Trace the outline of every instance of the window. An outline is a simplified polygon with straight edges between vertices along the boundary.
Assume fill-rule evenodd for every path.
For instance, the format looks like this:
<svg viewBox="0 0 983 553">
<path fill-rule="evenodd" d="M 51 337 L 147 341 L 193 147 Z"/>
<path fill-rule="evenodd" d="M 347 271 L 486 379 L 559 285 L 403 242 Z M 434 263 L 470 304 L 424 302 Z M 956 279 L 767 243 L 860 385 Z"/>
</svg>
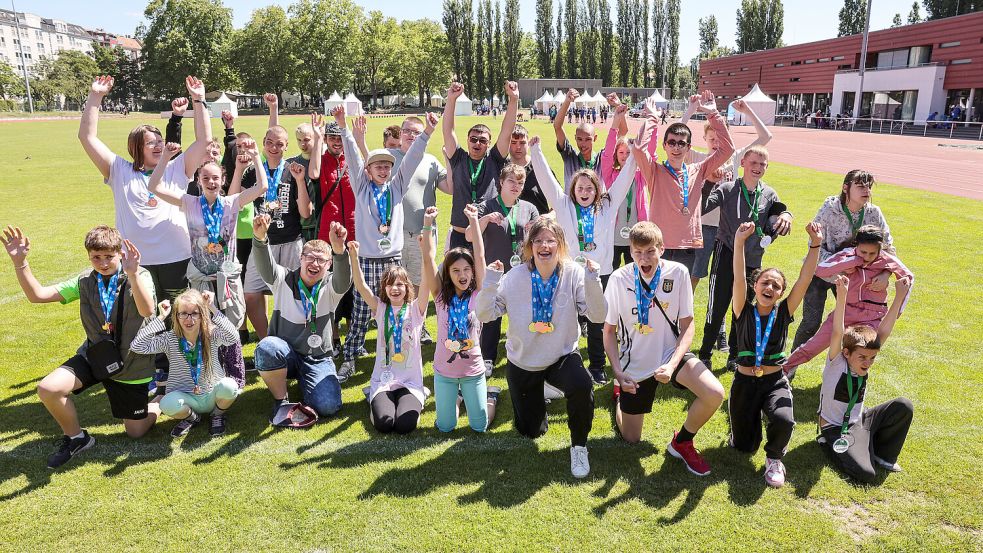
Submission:
<svg viewBox="0 0 983 553">
<path fill-rule="evenodd" d="M 734 76 L 737 74 L 734 72 L 730 72 L 729 71 L 728 76 Z"/>
<path fill-rule="evenodd" d="M 839 61 L 845 59 L 845 56 L 835 56 L 831 59 L 834 61 Z"/>
<path fill-rule="evenodd" d="M 791 82 L 799 82 L 800 80 L 800 78 L 799 77 L 795 77 L 788 80 Z"/>
<path fill-rule="evenodd" d="M 805 60 L 804 64 L 811 64 L 816 63 L 816 61 L 815 59 L 811 59 L 809 60 Z"/>
<path fill-rule="evenodd" d="M 725 82 L 723 86 L 730 86 L 734 83 L 730 82 Z"/>
<path fill-rule="evenodd" d="M 791 65 L 795 66 L 796 65 L 800 65 L 803 63 L 800 61 L 795 61 L 791 62 Z"/>
<path fill-rule="evenodd" d="M 830 60 L 830 58 L 828 57 L 824 58 L 819 58 L 819 60 L 818 60 L 820 63 L 825 62 L 829 62 Z"/>
<path fill-rule="evenodd" d="M 949 65 L 957 65 L 968 64 L 972 62 L 972 59 L 960 59 L 956 60 L 952 60 Z"/>
<path fill-rule="evenodd" d="M 841 65 L 838 65 L 837 69 L 840 70 L 847 70 L 851 69 L 851 65 L 849 64 L 845 64 Z"/>
<path fill-rule="evenodd" d="M 941 43 L 938 48 L 947 48 L 959 46 L 961 44 L 960 41 L 954 41 L 950 42 Z"/>
<path fill-rule="evenodd" d="M 750 69 L 747 67 L 743 67 L 742 66 L 741 71 L 747 71 Z"/>
<path fill-rule="evenodd" d="M 786 65 L 783 63 L 777 63 L 773 66 L 777 68 L 783 67 Z"/>
</svg>

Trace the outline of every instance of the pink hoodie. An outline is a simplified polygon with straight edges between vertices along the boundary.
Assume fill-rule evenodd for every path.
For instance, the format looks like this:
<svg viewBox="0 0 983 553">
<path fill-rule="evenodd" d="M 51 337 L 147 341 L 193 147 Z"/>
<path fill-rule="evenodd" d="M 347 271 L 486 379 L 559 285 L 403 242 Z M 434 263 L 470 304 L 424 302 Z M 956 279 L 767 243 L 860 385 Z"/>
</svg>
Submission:
<svg viewBox="0 0 983 553">
<path fill-rule="evenodd" d="M 855 248 L 846 248 L 828 258 L 817 266 L 816 275 L 821 278 L 828 278 L 840 273 L 848 274 L 849 282 L 849 288 L 847 300 L 847 304 L 862 304 L 862 302 L 870 302 L 878 304 L 886 304 L 888 295 L 886 291 L 872 291 L 865 287 L 879 274 L 886 269 L 891 272 L 898 278 L 909 277 L 913 288 L 914 275 L 897 257 L 882 250 L 876 259 L 866 266 L 863 259 L 855 253 Z M 904 298 L 899 315 L 904 309 L 910 297 L 910 287 L 908 297 Z M 845 273 L 851 269 L 855 271 Z"/>
<path fill-rule="evenodd" d="M 614 168 L 617 147 L 618 131 L 613 125 L 609 131 L 605 146 L 601 153 L 600 164 L 600 176 L 606 190 L 610 188 L 622 170 Z M 647 118 L 643 124 L 639 147 L 647 150 L 652 159 L 656 159 L 658 144 L 657 138 L 658 130 L 658 123 L 651 123 Z M 645 202 L 643 191 L 645 183 L 640 171 L 636 170 L 635 179 L 634 209 L 638 216 L 639 221 L 647 220 L 648 207 Z"/>
</svg>

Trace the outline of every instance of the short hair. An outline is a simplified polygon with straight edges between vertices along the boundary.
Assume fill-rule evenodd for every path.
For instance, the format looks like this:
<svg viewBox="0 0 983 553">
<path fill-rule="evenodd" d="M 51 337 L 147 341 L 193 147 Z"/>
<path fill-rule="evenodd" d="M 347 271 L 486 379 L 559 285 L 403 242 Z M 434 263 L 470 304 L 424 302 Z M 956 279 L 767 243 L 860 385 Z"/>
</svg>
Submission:
<svg viewBox="0 0 983 553">
<path fill-rule="evenodd" d="M 875 181 L 873 175 L 865 170 L 859 169 L 855 169 L 848 172 L 845 176 L 842 184 L 847 187 L 855 183 L 867 184 L 871 189 Z M 847 201 L 847 193 L 842 188 L 839 196 L 841 205 L 846 205 Z"/>
<path fill-rule="evenodd" d="M 295 129 L 295 135 L 300 134 L 313 134 L 314 130 L 313 126 L 309 122 L 299 123 Z"/>
<path fill-rule="evenodd" d="M 633 226 L 630 230 L 629 237 L 629 241 L 632 246 L 641 247 L 653 245 L 659 248 L 664 247 L 664 240 L 661 230 L 655 223 L 648 221 L 640 221 Z"/>
<path fill-rule="evenodd" d="M 403 281 L 406 285 L 407 290 L 406 295 L 406 304 L 410 303 L 415 300 L 415 295 L 413 286 L 407 271 L 403 266 L 397 265 L 392 265 L 385 269 L 380 278 L 377 289 L 377 295 L 385 304 L 392 304 L 386 292 L 386 287 L 391 285 L 399 281 Z"/>
<path fill-rule="evenodd" d="M 144 124 L 136 127 L 129 133 L 127 141 L 127 148 L 133 162 L 134 169 L 138 171 L 143 170 L 145 162 L 143 150 L 145 137 L 146 133 L 152 133 L 161 138 L 162 134 L 158 128 L 154 126 Z"/>
<path fill-rule="evenodd" d="M 411 123 L 418 124 L 422 126 L 426 126 L 423 120 L 419 117 L 415 116 L 409 116 L 404 119 L 404 120 L 402 124 Z"/>
<path fill-rule="evenodd" d="M 330 257 L 333 253 L 330 245 L 325 240 L 315 239 L 305 243 L 302 249 L 302 255 L 314 252 L 326 254 Z"/>
<path fill-rule="evenodd" d="M 575 131 L 581 131 L 592 135 L 593 136 L 595 135 L 596 131 L 594 127 L 591 123 L 583 122 L 577 125 Z"/>
<path fill-rule="evenodd" d="M 753 271 L 751 277 L 751 283 L 752 287 L 758 282 L 763 275 L 769 272 L 774 272 L 780 277 L 782 284 L 782 294 L 787 290 L 787 279 L 783 272 L 780 269 L 772 267 L 773 268 L 759 268 Z"/>
<path fill-rule="evenodd" d="M 884 232 L 882 228 L 875 225 L 862 225 L 857 231 L 855 239 L 855 244 L 875 244 L 882 247 L 885 237 Z"/>
<path fill-rule="evenodd" d="M 85 235 L 84 246 L 87 252 L 98 251 L 112 251 L 118 253 L 122 251 L 123 240 L 120 233 L 116 228 L 105 225 L 101 225 L 92 229 Z"/>
<path fill-rule="evenodd" d="M 384 131 L 383 136 L 384 140 L 390 138 L 399 139 L 401 132 L 401 127 L 397 125 L 389 125 Z"/>
<path fill-rule="evenodd" d="M 503 181 L 507 178 L 511 177 L 523 184 L 527 176 L 525 167 L 520 165 L 509 162 L 507 162 L 502 168 L 500 172 L 499 177 L 496 182 L 499 191 L 501 191 Z"/>
<path fill-rule="evenodd" d="M 666 130 L 663 141 L 664 143 L 668 138 L 668 134 L 673 134 L 685 136 L 687 143 L 691 142 L 692 137 L 692 133 L 689 127 L 685 124 L 679 122 L 671 124 Z"/>
<path fill-rule="evenodd" d="M 767 160 L 769 157 L 769 153 L 765 146 L 758 144 L 756 144 L 749 147 L 744 153 L 741 159 L 745 159 L 751 154 L 755 154 L 759 155 L 763 157 Z"/>
<path fill-rule="evenodd" d="M 704 136 L 706 136 L 708 132 L 712 131 L 715 132 L 717 131 L 713 128 L 713 124 L 709 121 L 705 121 L 703 127 Z M 727 128 L 729 128 L 729 123 L 725 120 L 723 125 Z"/>
<path fill-rule="evenodd" d="M 264 135 L 264 142 L 269 137 L 271 133 L 281 135 L 289 140 L 289 135 L 287 130 L 283 126 L 279 125 L 274 125 L 269 127 Z"/>
<path fill-rule="evenodd" d="M 237 133 L 236 134 L 235 136 L 238 141 L 238 139 L 249 138 L 251 139 L 253 137 L 247 132 L 242 131 Z"/>
<path fill-rule="evenodd" d="M 856 349 L 861 348 L 876 350 L 881 349 L 881 342 L 875 329 L 869 325 L 863 324 L 858 324 L 847 327 L 844 332 L 842 339 L 842 347 L 847 350 L 847 354 L 852 354 Z"/>
<path fill-rule="evenodd" d="M 524 126 L 520 124 L 516 124 L 512 132 L 512 138 L 523 138 L 528 137 L 528 130 Z"/>
<path fill-rule="evenodd" d="M 482 124 L 476 124 L 470 128 L 468 132 L 468 137 L 473 133 L 484 134 L 488 134 L 491 138 L 491 130 L 486 125 Z"/>
</svg>

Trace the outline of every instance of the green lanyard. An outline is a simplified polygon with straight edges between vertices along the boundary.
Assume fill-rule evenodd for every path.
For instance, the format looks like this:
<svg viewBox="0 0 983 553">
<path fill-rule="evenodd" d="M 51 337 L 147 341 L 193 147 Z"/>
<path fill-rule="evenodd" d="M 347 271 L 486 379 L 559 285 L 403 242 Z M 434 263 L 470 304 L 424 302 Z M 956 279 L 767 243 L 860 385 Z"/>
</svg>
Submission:
<svg viewBox="0 0 983 553">
<path fill-rule="evenodd" d="M 392 345 L 394 330 L 391 321 L 392 306 L 388 305 L 385 317 L 385 329 L 384 329 L 386 341 L 386 367 L 391 366 L 391 357 L 390 350 Z M 401 324 L 404 319 L 408 304 L 404 303 L 399 312 L 397 324 Z"/>
<path fill-rule="evenodd" d="M 578 159 L 580 163 L 581 168 L 585 168 L 593 170 L 596 162 L 596 155 L 589 162 L 584 158 L 583 154 L 578 152 Z"/>
<path fill-rule="evenodd" d="M 857 386 L 856 393 L 854 393 L 853 386 L 853 377 L 848 368 L 847 373 L 847 384 L 849 399 L 841 430 L 841 436 L 845 435 L 849 433 L 849 421 L 852 410 L 859 398 L 861 389 L 862 389 L 865 377 L 857 376 Z"/>
<path fill-rule="evenodd" d="M 298 286 L 302 299 L 302 306 L 308 318 L 309 329 L 312 334 L 316 333 L 316 316 L 317 302 L 320 295 L 322 282 L 318 282 L 309 290 L 302 279 L 298 278 Z M 310 305 L 309 311 L 308 304 Z"/>
<path fill-rule="evenodd" d="M 512 250 L 514 254 L 518 251 L 517 221 L 516 208 L 515 210 L 516 204 L 509 208 L 506 207 L 503 201 L 501 194 L 499 194 L 497 200 L 501 208 L 506 215 L 506 220 L 509 225 L 509 231 L 512 244 Z"/>
<path fill-rule="evenodd" d="M 471 194 L 472 204 L 477 204 L 477 182 L 483 168 L 483 165 L 486 158 L 484 158 L 475 166 L 472 158 L 468 157 L 468 161 L 471 187 Z"/>
<path fill-rule="evenodd" d="M 858 219 L 855 223 L 849 210 L 845 204 L 841 204 L 841 207 L 845 215 L 851 226 L 852 230 L 852 234 L 856 234 L 858 230 L 863 224 L 865 213 L 865 209 L 866 208 L 862 207 L 859 214 Z"/>
<path fill-rule="evenodd" d="M 736 182 L 741 189 L 743 197 L 751 211 L 752 220 L 755 224 L 755 233 L 760 237 L 764 235 L 763 230 L 758 222 L 759 212 L 759 199 L 761 191 L 761 185 L 759 183 L 754 192 L 754 196 L 753 203 L 742 178 L 741 178 Z"/>
<path fill-rule="evenodd" d="M 635 184 L 633 181 L 629 188 L 629 190 L 625 200 L 625 202 L 627 205 L 626 220 L 626 224 L 630 222 L 634 200 Z"/>
</svg>

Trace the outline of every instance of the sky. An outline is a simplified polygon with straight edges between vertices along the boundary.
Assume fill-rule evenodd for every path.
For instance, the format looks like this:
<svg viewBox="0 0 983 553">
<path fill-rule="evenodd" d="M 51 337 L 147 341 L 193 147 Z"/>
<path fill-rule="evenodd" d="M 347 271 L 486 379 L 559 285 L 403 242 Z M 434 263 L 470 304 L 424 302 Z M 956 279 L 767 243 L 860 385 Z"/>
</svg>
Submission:
<svg viewBox="0 0 983 553">
<path fill-rule="evenodd" d="M 140 0 L 97 0 L 93 3 L 76 0 L 15 0 L 17 10 L 81 25 L 87 28 L 101 28 L 112 33 L 132 35 L 137 25 L 143 21 L 143 11 L 136 7 L 146 5 Z M 784 34 L 783 40 L 787 46 L 835 37 L 838 25 L 838 12 L 843 3 L 839 0 L 785 0 Z M 735 43 L 736 13 L 741 0 L 686 0 L 682 5 L 679 56 L 684 65 L 699 53 L 698 19 L 714 14 L 718 21 L 718 36 L 722 45 L 733 47 Z M 389 1 L 375 0 L 356 0 L 366 11 L 380 10 L 398 20 L 428 18 L 438 21 L 442 19 L 442 0 Z M 905 20 L 911 8 L 911 0 L 873 0 L 870 30 L 889 28 L 895 13 L 900 13 Z M 226 6 L 233 6 L 234 27 L 241 28 L 247 23 L 253 10 L 273 4 L 279 4 L 285 8 L 294 2 L 290 0 L 225 0 Z M 528 32 L 533 32 L 535 23 L 534 0 L 522 0 L 520 12 L 521 27 Z M 0 6 L 9 10 L 9 0 L 0 0 Z M 616 17 L 616 2 L 612 0 L 612 19 Z"/>
</svg>

